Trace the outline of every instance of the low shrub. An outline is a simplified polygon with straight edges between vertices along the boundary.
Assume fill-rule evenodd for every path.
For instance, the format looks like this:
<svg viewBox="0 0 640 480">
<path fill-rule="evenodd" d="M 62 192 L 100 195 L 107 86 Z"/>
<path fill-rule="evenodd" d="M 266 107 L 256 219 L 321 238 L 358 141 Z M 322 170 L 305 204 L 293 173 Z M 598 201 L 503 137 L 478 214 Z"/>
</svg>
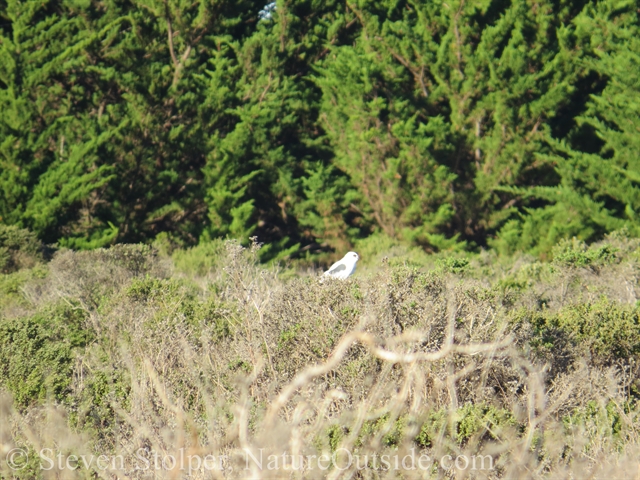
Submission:
<svg viewBox="0 0 640 480">
<path fill-rule="evenodd" d="M 247 470 L 241 459 L 248 451 L 266 458 L 286 452 L 314 456 L 348 451 L 361 456 L 423 454 L 434 460 L 475 454 L 493 470 L 477 473 L 480 478 L 519 478 L 533 472 L 538 476 L 600 474 L 619 477 L 639 449 L 640 408 L 637 401 L 639 314 L 635 301 L 638 267 L 634 249 L 617 240 L 615 256 L 605 247 L 562 246 L 553 265 L 518 257 L 511 263 L 485 255 L 467 259 L 457 255 L 411 261 L 398 250 L 392 261 L 373 262 L 345 281 L 321 281 L 309 273 L 283 272 L 277 265 L 259 265 L 259 244 L 245 248 L 236 242 L 213 243 L 187 252 L 173 250 L 171 261 L 146 246 L 126 246 L 90 252 L 60 251 L 43 269 L 44 280 L 34 275 L 39 266 L 5 275 L 5 301 L 25 295 L 22 311 L 0 317 L 0 386 L 15 399 L 0 404 L 0 437 L 13 445 L 54 445 L 64 437 L 65 454 L 112 454 L 128 459 L 124 469 L 131 478 L 143 478 L 148 472 L 134 469 L 131 453 L 140 449 L 179 456 L 179 451 L 228 456 L 230 464 L 219 474 L 230 478 L 267 476 L 264 470 Z M 426 470 L 387 472 L 368 465 L 363 472 L 352 467 L 340 473 L 356 476 L 464 476 L 469 471 L 445 470 L 437 461 Z M 76 472 L 79 478 L 104 475 L 92 468 Z M 613 286 L 624 283 L 626 296 L 612 296 Z M 158 469 L 156 478 L 169 478 L 174 472 Z M 304 473 L 321 479 L 328 472 L 315 470 Z M 11 477 L 11 473 L 0 463 L 0 476 Z M 598 458 L 616 458 L 613 464 Z"/>
<path fill-rule="evenodd" d="M 48 398 L 57 402 L 64 402 L 68 400 L 74 381 L 73 373 L 76 355 L 90 344 L 94 338 L 92 333 L 86 326 L 86 313 L 76 306 L 61 302 L 39 312 L 32 316 L 7 320 L 0 318 L 0 383 L 11 392 L 18 406 L 23 408 Z"/>
<path fill-rule="evenodd" d="M 28 230 L 19 228 L 15 226 L 8 226 L 0 224 L 0 273 L 10 273 L 25 268 L 31 268 L 45 259 L 45 254 L 50 252 L 38 239 L 36 235 Z"/>
<path fill-rule="evenodd" d="M 531 344 L 549 349 L 557 353 L 566 346 L 566 341 L 570 341 L 575 355 L 585 355 L 596 365 L 610 365 L 619 362 L 631 362 L 640 360 L 640 305 L 623 305 L 602 296 L 598 301 L 591 303 L 582 303 L 567 306 L 556 312 L 542 312 L 534 314 L 529 320 L 535 329 Z"/>
</svg>

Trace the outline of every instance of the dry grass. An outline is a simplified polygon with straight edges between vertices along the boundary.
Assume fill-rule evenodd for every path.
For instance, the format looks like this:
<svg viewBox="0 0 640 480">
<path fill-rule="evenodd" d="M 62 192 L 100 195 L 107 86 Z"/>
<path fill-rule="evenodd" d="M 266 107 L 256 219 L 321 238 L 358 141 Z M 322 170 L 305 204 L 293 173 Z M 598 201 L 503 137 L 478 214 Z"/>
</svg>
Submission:
<svg viewBox="0 0 640 480">
<path fill-rule="evenodd" d="M 45 279 L 30 279 L 20 290 L 26 299 L 21 311 L 11 310 L 0 321 L 19 343 L 18 325 L 54 304 L 83 315 L 87 341 L 74 345 L 67 370 L 70 381 L 57 393 L 17 402 L 9 369 L 0 380 L 8 391 L 0 400 L 0 440 L 4 456 L 12 455 L 20 469 L 11 469 L 3 457 L 0 472 L 2 478 L 456 478 L 631 478 L 640 475 L 637 363 L 638 352 L 636 295 L 638 286 L 637 245 L 615 238 L 618 256 L 580 264 L 568 257 L 547 265 L 525 260 L 504 267 L 482 256 L 454 275 L 445 268 L 420 270 L 395 261 L 364 269 L 349 280 L 321 283 L 311 276 L 282 280 L 281 271 L 257 265 L 257 245 L 246 250 L 231 241 L 218 250 L 221 257 L 197 275 L 177 271 L 165 260 L 138 246 L 86 253 L 60 252 L 49 264 Z M 603 325 L 618 325 L 624 336 L 590 323 L 592 331 L 581 332 L 581 315 L 570 308 L 586 304 L 602 309 Z M 26 464 L 10 453 L 23 448 L 30 457 Z M 598 303 L 605 295 L 617 310 Z M 325 470 L 322 455 L 336 458 Z M 65 337 L 48 340 L 64 347 Z"/>
</svg>

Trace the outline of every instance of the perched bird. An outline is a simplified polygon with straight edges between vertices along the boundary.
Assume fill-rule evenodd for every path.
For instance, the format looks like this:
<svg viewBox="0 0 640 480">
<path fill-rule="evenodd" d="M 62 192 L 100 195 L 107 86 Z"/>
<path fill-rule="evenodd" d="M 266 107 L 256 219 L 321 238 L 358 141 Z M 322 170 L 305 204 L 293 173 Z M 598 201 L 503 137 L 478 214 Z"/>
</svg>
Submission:
<svg viewBox="0 0 640 480">
<path fill-rule="evenodd" d="M 330 277 L 339 279 L 343 280 L 347 278 L 354 273 L 356 268 L 356 264 L 359 259 L 358 253 L 353 252 L 348 252 L 342 259 L 336 262 L 330 267 L 328 271 L 324 272 L 324 277 Z"/>
</svg>

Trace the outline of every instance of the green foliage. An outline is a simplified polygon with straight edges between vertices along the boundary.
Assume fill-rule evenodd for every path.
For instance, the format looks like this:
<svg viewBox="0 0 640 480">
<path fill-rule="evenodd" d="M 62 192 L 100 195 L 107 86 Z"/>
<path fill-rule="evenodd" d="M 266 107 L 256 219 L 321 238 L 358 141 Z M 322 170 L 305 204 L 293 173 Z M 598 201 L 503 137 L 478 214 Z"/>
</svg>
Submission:
<svg viewBox="0 0 640 480">
<path fill-rule="evenodd" d="M 489 246 L 504 254 L 525 251 L 545 258 L 559 239 L 575 237 L 588 243 L 625 226 L 631 235 L 640 236 L 639 144 L 640 88 L 636 74 L 640 52 L 638 15 L 633 2 L 539 1 L 534 7 L 527 0 L 468 2 L 362 1 L 358 2 L 280 1 L 269 19 L 260 19 L 261 2 L 157 0 L 60 2 L 29 0 L 0 3 L 0 189 L 0 224 L 28 228 L 42 241 L 73 249 L 95 249 L 118 243 L 167 239 L 173 246 L 194 245 L 228 237 L 247 245 L 253 235 L 266 245 L 259 257 L 266 262 L 350 249 L 369 236 L 427 252 L 471 250 Z M 0 262 L 6 263 L 6 252 L 0 248 Z"/>
<path fill-rule="evenodd" d="M 457 441 L 462 444 L 473 436 L 486 434 L 490 437 L 497 438 L 500 430 L 509 427 L 515 427 L 517 424 L 512 412 L 482 403 L 477 405 L 467 404 L 458 410 L 459 420 L 457 423 Z"/>
<path fill-rule="evenodd" d="M 635 73 L 640 65 L 640 49 L 638 12 L 632 2 L 599 2 L 588 6 L 575 20 L 575 41 L 585 53 L 581 66 L 590 70 L 604 88 L 592 93 L 584 111 L 575 117 L 575 127 L 566 137 L 548 136 L 548 143 L 553 149 L 553 154 L 540 155 L 540 160 L 554 168 L 558 179 L 553 186 L 533 186 L 527 189 L 516 190 L 527 198 L 539 199 L 537 207 L 525 210 L 520 218 L 505 225 L 495 246 L 504 251 L 524 250 L 539 253 L 547 252 L 560 238 L 575 237 L 586 242 L 602 238 L 605 233 L 625 228 L 635 236 L 640 234 L 640 225 L 636 212 L 640 207 L 639 169 L 640 147 L 638 132 L 640 128 L 640 84 Z"/>
<path fill-rule="evenodd" d="M 0 311 L 17 306 L 26 306 L 29 302 L 23 293 L 24 286 L 34 281 L 38 281 L 46 278 L 48 271 L 44 266 L 37 266 L 30 269 L 23 269 L 19 271 L 8 274 L 0 274 Z"/>
<path fill-rule="evenodd" d="M 213 240 L 206 242 L 202 242 L 198 245 L 194 247 L 186 249 L 178 249 L 172 254 L 172 258 L 177 269 L 183 272 L 203 276 L 215 269 L 224 251 L 224 242 L 220 240 Z"/>
<path fill-rule="evenodd" d="M 360 455 L 402 453 L 414 448 L 431 457 L 462 452 L 490 455 L 500 469 L 515 445 L 522 445 L 525 458 L 534 448 L 533 465 L 580 459 L 584 453 L 610 445 L 612 454 L 632 446 L 638 432 L 637 382 L 635 372 L 640 351 L 640 306 L 633 305 L 635 292 L 626 282 L 640 264 L 636 241 L 620 232 L 602 244 L 589 247 L 578 241 L 564 241 L 554 249 L 555 262 L 547 264 L 524 257 L 506 260 L 486 253 L 461 257 L 459 253 L 433 255 L 441 270 L 410 264 L 373 263 L 345 282 L 321 282 L 300 270 L 283 279 L 276 270 L 257 263 L 259 247 L 243 248 L 238 241 L 215 242 L 172 253 L 181 268 L 159 268 L 168 261 L 146 245 L 122 245 L 86 252 L 59 251 L 50 262 L 3 275 L 13 294 L 17 287 L 29 298 L 19 308 L 3 309 L 0 324 L 0 389 L 12 396 L 20 410 L 12 412 L 3 395 L 0 414 L 19 419 L 11 428 L 30 428 L 9 434 L 16 445 L 37 441 L 43 445 L 67 436 L 64 453 L 95 452 L 108 447 L 112 453 L 128 452 L 143 430 L 152 443 L 167 447 L 180 434 L 205 443 L 221 433 L 234 434 L 243 421 L 247 439 L 259 446 L 267 431 L 267 447 L 281 450 L 284 438 L 295 438 L 316 455 L 347 449 Z M 432 362 L 420 356 L 442 351 L 451 333 L 457 349 Z M 270 412 L 284 398 L 292 417 L 281 416 L 266 424 Z M 336 345 L 355 330 L 359 339 L 340 352 Z M 31 463 L 23 479 L 35 477 Z"/>
<path fill-rule="evenodd" d="M 328 445 L 331 452 L 335 452 L 338 448 L 341 440 L 343 439 L 345 435 L 344 428 L 339 425 L 333 425 L 327 430 L 327 435 Z"/>
<path fill-rule="evenodd" d="M 0 343 L 4 346 L 0 350 L 0 384 L 12 393 L 17 404 L 23 407 L 48 398 L 58 402 L 67 400 L 73 379 L 72 374 L 76 355 L 89 345 L 93 338 L 92 332 L 85 327 L 86 315 L 80 308 L 63 304 L 59 304 L 29 317 L 14 319 L 0 319 Z"/>
<path fill-rule="evenodd" d="M 225 117 L 224 109 L 215 114 L 203 111 L 197 79 L 210 57 L 204 54 L 234 36 L 242 38 L 246 32 L 241 22 L 256 15 L 256 7 L 239 2 L 210 4 L 138 2 L 125 6 L 116 2 L 76 4 L 32 1 L 9 3 L 0 7 L 3 26 L 0 30 L 0 106 L 0 157 L 2 161 L 0 180 L 7 193 L 0 202 L 0 221 L 27 225 L 45 240 L 76 248 L 93 248 L 116 242 L 149 239 L 164 229 L 193 241 L 202 228 L 198 222 L 203 219 L 202 168 L 208 149 L 204 131 Z"/>
<path fill-rule="evenodd" d="M 562 420 L 565 428 L 572 432 L 579 432 L 583 435 L 585 434 L 591 437 L 602 435 L 611 438 L 617 443 L 621 443 L 622 423 L 622 416 L 625 414 L 615 402 L 610 401 L 604 405 L 594 400 L 587 401 L 586 406 L 575 410 L 570 415 L 564 416 Z"/>
<path fill-rule="evenodd" d="M 532 321 L 536 333 L 531 345 L 547 349 L 561 349 L 565 338 L 588 355 L 592 357 L 592 361 L 601 364 L 611 364 L 619 360 L 626 361 L 637 359 L 640 354 L 640 306 L 620 305 L 604 297 L 595 302 L 580 303 L 568 306 L 556 313 L 542 313 L 533 316 Z"/>
<path fill-rule="evenodd" d="M 465 258 L 457 258 L 449 256 L 438 261 L 437 265 L 440 270 L 444 272 L 455 273 L 461 273 L 467 268 L 469 264 L 469 260 Z"/>
<path fill-rule="evenodd" d="M 35 234 L 25 229 L 21 229 L 15 226 L 7 226 L 0 224 L 0 273 L 8 273 L 25 268 L 29 268 L 44 260 L 44 247 Z"/>
<path fill-rule="evenodd" d="M 570 102 L 570 93 L 580 73 L 565 46 L 570 13 L 549 2 L 535 11 L 521 1 L 508 4 L 491 2 L 481 5 L 465 3 L 423 5 L 414 3 L 364 2 L 353 8 L 363 31 L 355 46 L 335 46 L 317 80 L 323 90 L 324 125 L 336 153 L 336 164 L 349 175 L 361 195 L 360 210 L 386 233 L 435 250 L 449 248 L 465 240 L 480 244 L 510 216 L 511 196 L 498 193 L 500 187 L 529 183 L 532 168 L 543 179 L 546 171 L 537 169 L 534 153 L 545 150 L 541 125 L 556 116 L 560 107 Z"/>
<path fill-rule="evenodd" d="M 85 376 L 85 382 L 82 388 L 75 392 L 72 398 L 77 407 L 70 416 L 69 423 L 75 428 L 80 429 L 92 435 L 96 438 L 107 438 L 112 432 L 113 427 L 117 428 L 115 421 L 117 415 L 112 405 L 116 402 L 128 408 L 128 400 L 131 388 L 131 383 L 127 371 L 115 366 L 106 358 L 101 361 L 99 367 L 90 372 L 82 372 Z"/>
<path fill-rule="evenodd" d="M 456 433 L 455 438 L 458 445 L 464 445 L 472 436 L 484 436 L 495 439 L 504 429 L 519 427 L 512 411 L 489 405 L 484 402 L 476 405 L 468 404 L 456 410 L 455 415 L 456 420 L 454 424 Z M 358 441 L 361 444 L 382 431 L 388 432 L 382 436 L 382 442 L 385 446 L 398 447 L 412 429 L 408 425 L 414 422 L 407 415 L 393 420 L 389 415 L 384 415 L 377 419 L 365 422 L 361 430 Z M 443 433 L 448 427 L 447 421 L 448 415 L 447 410 L 442 409 L 435 411 L 429 412 L 419 425 L 418 434 L 409 439 L 422 448 L 432 447 L 435 440 L 442 437 Z"/>
<path fill-rule="evenodd" d="M 155 253 L 153 249 L 147 245 L 139 244 L 134 245 L 117 245 L 108 249 L 103 249 L 91 254 L 86 255 L 86 259 L 92 259 L 103 261 L 108 264 L 123 268 L 135 275 L 141 275 L 147 272 L 152 268 L 154 261 Z"/>
<path fill-rule="evenodd" d="M 444 409 L 434 412 L 430 412 L 427 419 L 422 424 L 418 434 L 415 439 L 416 444 L 423 448 L 429 447 L 433 446 L 434 441 L 441 436 L 443 430 L 447 428 L 447 418 L 446 411 Z"/>
<path fill-rule="evenodd" d="M 202 303 L 196 305 L 195 318 L 199 323 L 211 326 L 211 332 L 215 341 L 222 342 L 230 337 L 237 327 L 237 312 L 230 306 L 220 302 L 213 297 L 210 301 Z"/>
<path fill-rule="evenodd" d="M 160 279 L 145 277 L 147 278 L 137 278 L 133 280 L 126 290 L 126 295 L 133 300 L 137 302 L 145 302 L 156 301 L 160 298 L 166 298 L 175 297 L 177 291 L 180 287 L 178 283 L 173 282 Z"/>
<path fill-rule="evenodd" d="M 81 304 L 85 310 L 95 310 L 116 291 L 133 278 L 144 276 L 149 273 L 161 274 L 162 268 L 158 264 L 155 252 L 150 246 L 142 244 L 126 245 L 120 244 L 108 249 L 99 249 L 92 251 L 75 252 L 67 250 L 62 250 L 57 253 L 49 265 L 50 275 L 50 281 L 57 289 L 57 295 L 64 294 Z"/>
<path fill-rule="evenodd" d="M 295 341 L 297 335 L 301 328 L 301 324 L 295 324 L 290 328 L 282 332 L 278 341 L 278 349 L 286 349 L 288 346 L 288 344 Z"/>
<path fill-rule="evenodd" d="M 606 244 L 599 246 L 593 246 L 589 247 L 584 243 L 574 238 L 570 240 L 562 240 L 552 249 L 553 263 L 565 266 L 586 267 L 597 268 L 612 263 L 616 260 L 616 249 L 610 245 Z"/>
<path fill-rule="evenodd" d="M 16 460 L 16 467 L 18 468 L 11 469 L 11 476 L 12 480 L 42 480 L 43 478 L 42 459 L 38 456 L 39 453 L 34 446 L 27 444 L 21 446 L 27 454 L 26 456 L 20 456 Z"/>
</svg>

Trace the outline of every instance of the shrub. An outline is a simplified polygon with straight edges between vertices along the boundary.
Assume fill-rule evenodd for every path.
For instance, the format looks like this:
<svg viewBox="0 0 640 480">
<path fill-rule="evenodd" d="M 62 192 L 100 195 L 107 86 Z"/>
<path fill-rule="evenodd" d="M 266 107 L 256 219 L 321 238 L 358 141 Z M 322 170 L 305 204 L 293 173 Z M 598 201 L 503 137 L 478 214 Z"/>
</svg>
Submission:
<svg viewBox="0 0 640 480">
<path fill-rule="evenodd" d="M 202 242 L 197 246 L 186 249 L 175 250 L 172 255 L 172 259 L 175 266 L 178 271 L 192 276 L 205 276 L 220 267 L 221 259 L 225 257 L 225 245 L 223 240 L 212 240 L 210 241 Z"/>
<path fill-rule="evenodd" d="M 72 372 L 76 354 L 89 344 L 93 338 L 92 332 L 85 327 L 86 314 L 79 308 L 66 304 L 58 304 L 29 317 L 7 320 L 0 320 L 0 342 L 3 346 L 0 352 L 0 385 L 4 385 L 13 395 L 15 400 L 20 407 L 24 407 L 47 398 L 60 402 L 67 399 L 73 380 Z"/>
<path fill-rule="evenodd" d="M 503 408 L 497 408 L 483 402 L 479 404 L 467 404 L 460 408 L 457 413 L 459 417 L 457 424 L 457 440 L 461 445 L 475 435 L 485 435 L 489 438 L 495 439 L 499 438 L 500 431 L 506 427 L 512 427 L 518 425 L 513 412 Z"/>
<path fill-rule="evenodd" d="M 593 303 L 583 303 L 566 306 L 557 312 L 543 312 L 535 314 L 529 320 L 534 328 L 533 337 L 530 341 L 532 346 L 550 351 L 551 355 L 559 359 L 566 356 L 568 349 L 567 342 L 571 342 L 573 355 L 587 355 L 594 364 L 613 364 L 619 361 L 628 362 L 638 359 L 640 352 L 640 306 L 623 305 L 612 302 L 605 297 Z"/>
<path fill-rule="evenodd" d="M 46 250 L 35 234 L 25 229 L 21 229 L 15 226 L 8 226 L 0 224 L 0 273 L 10 273 L 25 268 L 30 268 L 44 260 Z"/>
<path fill-rule="evenodd" d="M 616 259 L 616 253 L 617 249 L 608 244 L 589 247 L 583 242 L 574 238 L 570 240 L 562 240 L 552 249 L 553 263 L 560 265 L 572 267 L 589 267 L 593 269 L 597 269 L 605 265 L 613 263 Z"/>
<path fill-rule="evenodd" d="M 168 273 L 167 269 L 157 257 L 155 251 L 147 245 L 123 245 L 114 246 L 108 249 L 100 249 L 76 252 L 68 250 L 58 251 L 49 265 L 52 279 L 49 285 L 49 293 L 53 296 L 63 296 L 77 302 L 88 311 L 96 309 L 104 299 L 112 295 L 136 277 L 143 277 L 149 274 L 159 278 L 164 278 Z"/>
<path fill-rule="evenodd" d="M 48 266 L 50 274 L 38 300 L 26 306 L 30 314 L 0 320 L 0 386 L 13 394 L 20 411 L 5 408 L 16 421 L 9 430 L 0 421 L 0 434 L 24 443 L 35 439 L 44 446 L 64 438 L 69 452 L 88 455 L 109 452 L 129 458 L 140 446 L 178 456 L 181 449 L 239 458 L 245 448 L 279 456 L 296 448 L 304 456 L 348 450 L 361 455 L 406 454 L 415 447 L 437 460 L 445 455 L 490 455 L 493 478 L 519 478 L 525 472 L 570 472 L 577 478 L 607 465 L 583 458 L 586 446 L 593 455 L 610 455 L 621 463 L 612 469 L 612 478 L 627 467 L 619 451 L 638 452 L 640 409 L 632 391 L 637 372 L 639 308 L 602 295 L 610 282 L 628 281 L 633 268 L 632 249 L 620 250 L 614 262 L 603 261 L 602 248 L 587 265 L 580 258 L 552 265 L 521 259 L 499 263 L 488 257 L 462 262 L 439 257 L 450 268 L 431 271 L 405 261 L 360 271 L 345 281 L 325 282 L 301 273 L 284 279 L 277 267 L 258 265 L 258 245 L 245 248 L 231 241 L 216 250 L 215 262 L 198 264 L 198 249 L 191 250 L 177 276 L 147 247 L 124 246 L 112 251 L 60 252 Z M 55 402 L 62 419 L 39 421 L 43 398 Z M 580 297 L 579 285 L 558 300 L 570 277 L 589 284 L 588 296 Z M 24 279 L 19 287 L 37 296 L 32 279 Z M 245 466 L 234 464 L 223 475 L 243 475 Z M 454 474 L 433 464 L 432 476 Z M 380 471 L 355 472 L 349 474 L 375 477 Z M 427 473 L 406 471 L 405 478 L 417 478 Z M 171 471 L 157 473 L 159 478 L 170 477 Z M 132 470 L 134 479 L 146 474 Z"/>
</svg>

